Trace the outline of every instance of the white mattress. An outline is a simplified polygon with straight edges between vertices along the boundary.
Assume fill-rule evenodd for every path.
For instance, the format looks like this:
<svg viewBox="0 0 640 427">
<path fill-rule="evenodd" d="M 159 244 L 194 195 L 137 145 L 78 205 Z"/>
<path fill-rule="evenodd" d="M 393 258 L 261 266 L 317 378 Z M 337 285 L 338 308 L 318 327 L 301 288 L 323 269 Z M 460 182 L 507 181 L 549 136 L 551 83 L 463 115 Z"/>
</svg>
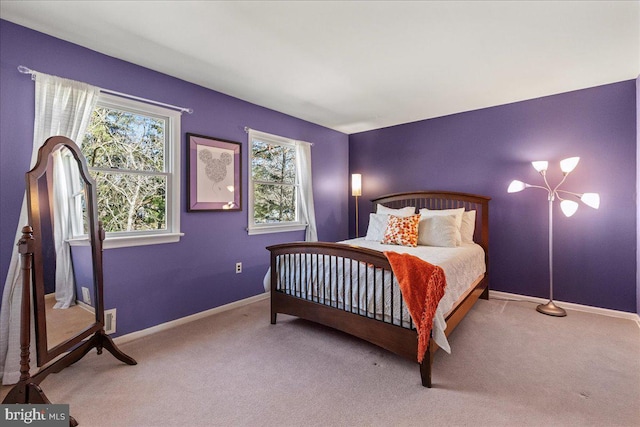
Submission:
<svg viewBox="0 0 640 427">
<path fill-rule="evenodd" d="M 297 271 L 292 280 L 290 275 L 281 270 L 280 286 L 302 298 L 322 299 L 326 303 L 351 311 L 355 310 L 364 316 L 376 311 L 376 318 L 383 319 L 388 322 L 393 318 L 396 324 L 400 324 L 402 319 L 409 319 L 407 309 L 399 300 L 401 295 L 396 279 L 392 284 L 388 277 L 383 278 L 379 269 L 376 273 L 376 283 L 384 283 L 384 291 L 372 295 L 371 289 L 366 290 L 354 287 L 358 277 L 364 282 L 367 275 L 371 281 L 374 273 L 370 269 L 360 268 L 355 264 L 337 262 L 326 260 L 330 264 L 325 277 L 317 277 L 315 268 L 311 261 L 301 264 L 301 271 Z M 415 248 L 393 245 L 385 245 L 361 238 L 338 242 L 372 249 L 380 252 L 389 251 L 411 254 L 440 267 L 444 270 L 447 282 L 445 294 L 439 304 L 433 320 L 432 337 L 441 348 L 450 353 L 450 346 L 444 332 L 446 328 L 445 316 L 453 305 L 486 270 L 484 250 L 478 245 L 470 242 L 454 248 L 419 246 Z M 325 284 L 332 281 L 332 277 L 340 277 L 337 288 L 327 292 Z M 265 289 L 269 290 L 270 272 L 265 277 Z M 408 322 L 402 322 L 404 326 L 408 328 Z"/>
</svg>

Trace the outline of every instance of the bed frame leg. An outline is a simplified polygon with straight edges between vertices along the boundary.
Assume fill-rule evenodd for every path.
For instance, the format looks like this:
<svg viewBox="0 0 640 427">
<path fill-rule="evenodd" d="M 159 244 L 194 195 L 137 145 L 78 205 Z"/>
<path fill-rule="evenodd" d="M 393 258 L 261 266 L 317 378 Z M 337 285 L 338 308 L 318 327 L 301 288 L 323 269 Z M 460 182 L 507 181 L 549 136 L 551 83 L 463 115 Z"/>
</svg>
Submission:
<svg viewBox="0 0 640 427">
<path fill-rule="evenodd" d="M 432 386 L 431 375 L 431 361 L 426 358 L 425 359 L 421 364 L 420 362 L 420 372 L 422 384 L 423 387 L 431 388 Z"/>
<path fill-rule="evenodd" d="M 489 290 L 488 285 L 481 294 L 479 298 L 487 300 L 489 300 Z"/>
<path fill-rule="evenodd" d="M 423 387 L 431 388 L 432 386 L 431 373 L 431 369 L 433 361 L 434 356 L 434 352 L 431 351 L 432 342 L 430 342 L 425 352 L 423 360 L 420 364 L 420 370 L 421 380 Z"/>
<path fill-rule="evenodd" d="M 276 324 L 277 312 L 272 311 L 271 314 L 271 324 Z"/>
</svg>

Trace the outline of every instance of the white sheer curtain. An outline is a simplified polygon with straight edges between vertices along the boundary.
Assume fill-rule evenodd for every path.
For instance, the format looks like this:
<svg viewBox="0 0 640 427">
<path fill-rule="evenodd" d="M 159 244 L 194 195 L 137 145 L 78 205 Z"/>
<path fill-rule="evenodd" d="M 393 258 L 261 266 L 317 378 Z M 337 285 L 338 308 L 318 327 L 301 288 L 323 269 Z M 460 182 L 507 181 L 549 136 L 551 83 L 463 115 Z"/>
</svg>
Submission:
<svg viewBox="0 0 640 427">
<path fill-rule="evenodd" d="M 36 75 L 34 135 L 30 168 L 35 165 L 38 150 L 45 140 L 51 136 L 63 135 L 80 145 L 101 89 L 86 84 L 49 75 L 38 73 Z M 19 349 L 21 297 L 22 287 L 19 256 L 15 246 L 12 256 L 4 288 L 0 313 L 0 376 L 3 384 L 13 384 L 19 380 L 20 349 Z M 67 260 L 61 260 L 65 267 L 58 263 L 55 269 L 68 270 L 61 273 L 61 277 L 72 277 L 68 245 L 61 235 L 62 248 L 59 253 L 67 255 Z M 21 234 L 21 228 L 29 222 L 24 198 L 14 242 L 17 242 Z M 59 221 L 69 221 L 68 217 L 62 218 L 56 215 L 54 229 L 63 228 Z M 31 352 L 35 351 L 32 334 Z"/>
<path fill-rule="evenodd" d="M 307 223 L 305 241 L 312 242 L 318 241 L 313 194 L 312 183 L 311 156 L 311 144 L 303 141 L 296 141 L 296 172 L 299 182 L 301 202 L 300 204 L 301 210 L 301 220 Z M 263 279 L 263 285 L 266 293 L 270 291 L 270 285 L 271 269 L 269 268 Z"/>
<path fill-rule="evenodd" d="M 318 241 L 312 185 L 311 154 L 311 144 L 303 141 L 296 141 L 296 159 L 297 175 L 299 178 L 301 201 L 301 219 L 307 223 L 305 240 L 311 242 Z"/>
<path fill-rule="evenodd" d="M 79 178 L 78 168 L 69 167 L 69 158 L 73 155 L 67 150 L 58 150 L 53 155 L 53 192 L 54 246 L 56 255 L 55 294 L 56 303 L 53 309 L 66 309 L 75 304 L 75 287 L 70 248 L 67 240 L 73 236 L 72 228 L 72 214 L 71 207 L 72 197 L 76 189 Z"/>
</svg>

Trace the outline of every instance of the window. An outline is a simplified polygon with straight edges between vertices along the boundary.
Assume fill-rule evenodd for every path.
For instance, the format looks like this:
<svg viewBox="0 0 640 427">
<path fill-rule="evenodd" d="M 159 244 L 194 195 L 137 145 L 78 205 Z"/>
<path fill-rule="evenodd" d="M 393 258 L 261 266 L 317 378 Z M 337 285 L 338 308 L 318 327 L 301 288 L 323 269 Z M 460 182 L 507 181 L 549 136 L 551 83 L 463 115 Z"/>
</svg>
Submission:
<svg viewBox="0 0 640 427">
<path fill-rule="evenodd" d="M 106 232 L 105 248 L 174 242 L 179 240 L 180 188 L 180 113 L 172 110 L 110 95 L 102 94 L 94 111 L 81 147 L 89 165 L 89 170 L 97 185 L 98 216 Z"/>
<path fill-rule="evenodd" d="M 258 234 L 276 232 L 304 230 L 307 224 L 301 217 L 300 175 L 307 172 L 298 169 L 296 141 L 286 138 L 255 131 L 249 129 L 250 159 L 251 175 L 249 181 L 249 213 L 248 230 L 249 234 Z"/>
</svg>

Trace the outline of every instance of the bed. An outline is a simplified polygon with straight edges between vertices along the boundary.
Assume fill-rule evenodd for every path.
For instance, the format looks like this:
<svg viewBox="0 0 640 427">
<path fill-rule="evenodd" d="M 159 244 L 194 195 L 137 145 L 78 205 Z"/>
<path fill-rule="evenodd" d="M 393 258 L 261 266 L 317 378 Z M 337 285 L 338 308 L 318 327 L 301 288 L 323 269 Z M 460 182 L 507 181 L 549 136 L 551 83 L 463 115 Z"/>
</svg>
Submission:
<svg viewBox="0 0 640 427">
<path fill-rule="evenodd" d="M 435 353 L 440 348 L 450 351 L 447 338 L 479 298 L 488 299 L 489 220 L 488 215 L 489 197 L 464 193 L 444 191 L 422 191 L 388 195 L 374 199 L 367 236 L 336 243 L 320 242 L 298 242 L 274 245 L 267 247 L 271 254 L 270 270 L 264 287 L 270 288 L 271 308 L 271 323 L 275 325 L 278 313 L 295 316 L 321 324 L 360 338 L 419 364 L 422 386 L 432 387 L 432 366 Z M 418 353 L 418 334 L 414 322 L 398 286 L 398 280 L 384 251 L 414 254 L 443 269 L 446 276 L 446 291 L 437 306 L 430 335 L 423 354 Z M 408 212 L 412 210 L 425 218 L 442 213 L 446 220 L 456 220 L 460 211 L 464 211 L 463 239 L 458 234 L 456 244 L 449 247 L 433 247 L 421 244 L 415 247 L 382 244 L 377 240 L 374 222 L 384 218 L 384 213 Z"/>
</svg>

